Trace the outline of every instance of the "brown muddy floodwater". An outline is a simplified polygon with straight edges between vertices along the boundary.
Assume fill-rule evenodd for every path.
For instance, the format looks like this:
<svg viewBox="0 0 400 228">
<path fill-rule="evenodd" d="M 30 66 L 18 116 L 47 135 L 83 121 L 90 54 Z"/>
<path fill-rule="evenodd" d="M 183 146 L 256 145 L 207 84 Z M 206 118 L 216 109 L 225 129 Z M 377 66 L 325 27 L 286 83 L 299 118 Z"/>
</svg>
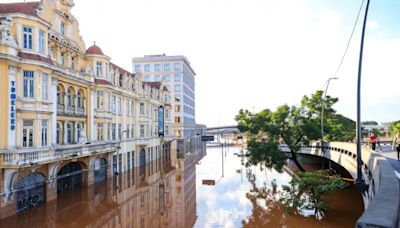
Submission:
<svg viewBox="0 0 400 228">
<path fill-rule="evenodd" d="M 291 177 L 287 172 L 279 173 L 274 170 L 262 169 L 258 167 L 245 167 L 243 158 L 236 156 L 243 150 L 239 147 L 228 147 L 224 152 L 220 148 L 207 148 L 207 156 L 189 155 L 184 159 L 178 160 L 179 164 L 162 172 L 155 173 L 144 181 L 137 175 L 141 170 L 135 170 L 95 185 L 59 195 L 57 200 L 51 202 L 0 221 L 0 227 L 12 228 L 17 227 L 42 228 L 67 227 L 76 228 L 85 227 L 89 228 L 106 227 L 140 228 L 145 227 L 153 228 L 164 227 L 294 227 L 308 228 L 313 227 L 353 227 L 356 221 L 363 211 L 363 205 L 361 196 L 354 187 L 333 193 L 327 197 L 330 209 L 323 221 L 316 221 L 310 212 L 304 211 L 297 215 L 284 214 L 284 209 L 279 202 L 279 194 L 272 192 L 272 180 L 276 182 L 279 191 L 280 186 L 290 183 Z M 215 185 L 203 185 L 203 180 L 215 181 Z"/>
</svg>

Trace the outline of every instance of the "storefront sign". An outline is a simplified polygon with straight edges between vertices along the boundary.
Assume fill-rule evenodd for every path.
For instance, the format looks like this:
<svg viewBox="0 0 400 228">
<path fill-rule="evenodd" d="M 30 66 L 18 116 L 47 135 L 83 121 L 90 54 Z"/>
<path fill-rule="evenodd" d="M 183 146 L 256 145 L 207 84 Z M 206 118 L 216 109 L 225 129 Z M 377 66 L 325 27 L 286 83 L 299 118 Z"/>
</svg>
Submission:
<svg viewBox="0 0 400 228">
<path fill-rule="evenodd" d="M 159 137 L 164 136 L 164 107 L 162 106 L 160 106 L 158 110 L 158 131 Z"/>
</svg>

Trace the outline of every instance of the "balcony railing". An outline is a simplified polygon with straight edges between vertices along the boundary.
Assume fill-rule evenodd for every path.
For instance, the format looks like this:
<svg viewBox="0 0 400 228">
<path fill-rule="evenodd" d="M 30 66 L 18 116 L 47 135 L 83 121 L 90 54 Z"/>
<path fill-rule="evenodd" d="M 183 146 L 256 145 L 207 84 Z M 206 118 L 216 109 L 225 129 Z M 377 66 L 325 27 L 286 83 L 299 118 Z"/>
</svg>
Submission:
<svg viewBox="0 0 400 228">
<path fill-rule="evenodd" d="M 98 143 L 94 144 L 90 144 L 62 145 L 51 148 L 39 149 L 30 149 L 15 151 L 6 151 L 0 152 L 0 164 L 4 166 L 12 166 L 17 167 L 36 164 L 41 163 L 48 163 L 60 160 L 76 157 L 84 157 L 100 153 L 106 153 L 113 152 L 117 150 L 118 143 Z"/>
<path fill-rule="evenodd" d="M 65 106 L 63 105 L 57 105 L 57 114 L 65 114 Z"/>
<path fill-rule="evenodd" d="M 85 109 L 83 108 L 77 108 L 76 113 L 78 116 L 84 116 L 85 114 Z"/>
</svg>

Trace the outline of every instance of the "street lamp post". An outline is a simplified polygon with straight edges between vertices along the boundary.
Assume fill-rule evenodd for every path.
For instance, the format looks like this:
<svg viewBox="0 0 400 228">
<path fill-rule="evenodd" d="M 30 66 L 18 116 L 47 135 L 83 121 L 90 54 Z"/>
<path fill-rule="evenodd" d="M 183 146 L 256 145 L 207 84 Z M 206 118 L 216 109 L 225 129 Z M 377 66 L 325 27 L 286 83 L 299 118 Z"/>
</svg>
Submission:
<svg viewBox="0 0 400 228">
<path fill-rule="evenodd" d="M 357 154 L 357 178 L 355 182 L 356 186 L 360 192 L 364 193 L 368 189 L 368 185 L 366 185 L 364 180 L 362 176 L 362 168 L 361 147 L 361 143 L 362 139 L 361 132 L 361 85 L 362 63 L 363 53 L 364 41 L 365 31 L 368 13 L 370 0 L 367 0 L 367 4 L 366 7 L 364 20 L 363 24 L 361 40 L 359 60 L 358 74 L 357 87 L 357 111 L 356 132 Z"/>
<path fill-rule="evenodd" d="M 321 115 L 321 151 L 324 152 L 323 148 L 324 132 L 324 110 L 326 97 L 328 88 L 331 80 L 335 80 L 340 79 L 336 77 L 332 77 L 327 80 L 325 89 L 322 100 Z"/>
</svg>

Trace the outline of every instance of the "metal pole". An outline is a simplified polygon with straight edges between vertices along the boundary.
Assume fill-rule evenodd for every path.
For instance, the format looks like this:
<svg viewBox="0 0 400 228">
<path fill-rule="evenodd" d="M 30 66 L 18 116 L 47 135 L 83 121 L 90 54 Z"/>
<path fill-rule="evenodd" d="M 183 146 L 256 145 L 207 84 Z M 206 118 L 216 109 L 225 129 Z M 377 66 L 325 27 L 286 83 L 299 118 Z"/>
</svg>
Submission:
<svg viewBox="0 0 400 228">
<path fill-rule="evenodd" d="M 361 146 L 362 139 L 361 132 L 361 86 L 362 64 L 363 52 L 365 31 L 368 13 L 370 0 L 367 0 L 367 3 L 366 7 L 364 20 L 363 24 L 361 42 L 359 61 L 358 75 L 357 88 L 357 114 L 356 129 L 357 157 L 357 176 L 356 183 L 355 183 L 359 191 L 364 192 L 368 189 L 368 187 L 365 183 L 362 177 L 362 169 Z"/>
<path fill-rule="evenodd" d="M 339 78 L 335 77 L 332 77 L 327 80 L 325 89 L 322 100 L 321 117 L 321 151 L 324 152 L 323 148 L 324 138 L 324 111 L 325 103 L 327 92 L 330 82 L 330 80 L 334 79 L 335 80 Z"/>
</svg>

